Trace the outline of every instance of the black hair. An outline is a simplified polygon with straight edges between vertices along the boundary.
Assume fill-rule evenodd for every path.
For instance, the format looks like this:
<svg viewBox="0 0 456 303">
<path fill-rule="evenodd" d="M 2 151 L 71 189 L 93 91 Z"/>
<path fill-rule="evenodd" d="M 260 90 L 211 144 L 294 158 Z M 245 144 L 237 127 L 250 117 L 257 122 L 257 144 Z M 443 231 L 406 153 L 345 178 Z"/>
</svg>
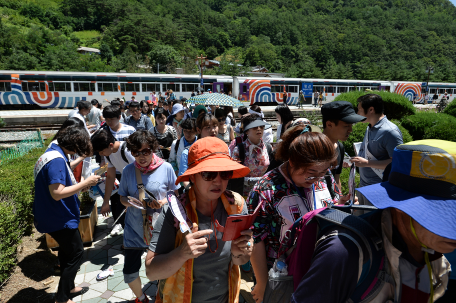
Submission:
<svg viewBox="0 0 456 303">
<path fill-rule="evenodd" d="M 339 121 L 338 119 L 331 119 L 325 118 L 322 114 L 323 129 L 326 128 L 326 123 L 329 121 L 333 123 L 337 126 Z"/>
<path fill-rule="evenodd" d="M 248 110 L 246 106 L 241 106 L 238 108 L 238 112 L 241 116 L 247 114 L 248 112 Z"/>
<path fill-rule="evenodd" d="M 89 134 L 85 129 L 80 128 L 76 126 L 71 126 L 60 130 L 54 139 L 57 140 L 58 144 L 69 151 L 74 152 L 81 156 L 86 156 L 92 154 L 92 147 Z"/>
<path fill-rule="evenodd" d="M 136 101 L 131 101 L 133 102 L 130 102 L 129 106 L 130 110 L 132 108 L 136 108 L 140 109 L 140 103 Z"/>
<path fill-rule="evenodd" d="M 384 106 L 383 101 L 380 95 L 374 94 L 366 94 L 366 95 L 359 97 L 357 101 L 360 103 L 365 113 L 367 113 L 370 107 L 374 107 L 374 110 L 376 114 L 383 114 L 384 112 Z"/>
<path fill-rule="evenodd" d="M 192 118 L 187 118 L 183 120 L 179 125 L 182 129 L 191 130 L 196 131 L 196 119 Z"/>
<path fill-rule="evenodd" d="M 105 119 L 110 118 L 115 118 L 120 119 L 121 113 L 120 106 L 108 105 L 103 110 L 103 116 Z"/>
<path fill-rule="evenodd" d="M 157 120 L 159 116 L 162 115 L 166 118 L 165 119 L 167 118 L 164 112 L 165 111 L 163 107 L 159 107 L 159 109 L 158 107 L 155 113 L 155 117 Z"/>
<path fill-rule="evenodd" d="M 78 106 L 78 110 L 89 109 L 93 106 L 92 105 L 90 101 L 79 101 L 77 105 Z"/>
<path fill-rule="evenodd" d="M 132 134 L 127 138 L 126 139 L 127 149 L 133 152 L 135 151 L 139 151 L 141 149 L 143 144 L 147 144 L 153 151 L 157 150 L 159 145 L 158 141 L 154 135 L 150 132 L 147 130 L 138 130 Z"/>
<path fill-rule="evenodd" d="M 152 112 L 152 104 L 148 104 L 145 100 L 142 100 L 140 103 L 140 107 L 142 112 L 142 107 L 143 109 L 144 105 L 147 105 L 148 107 L 147 115 L 150 115 Z"/>
<path fill-rule="evenodd" d="M 259 113 L 262 113 L 262 111 L 260 107 L 259 106 L 255 104 L 256 105 L 253 105 L 249 108 L 252 110 Z"/>
<path fill-rule="evenodd" d="M 101 128 L 95 132 L 91 137 L 91 141 L 94 153 L 95 152 L 99 152 L 109 147 L 109 146 L 112 142 L 114 144 L 116 140 L 110 131 L 103 128 Z"/>
<path fill-rule="evenodd" d="M 285 125 L 287 124 L 294 119 L 293 115 L 290 109 L 287 105 L 283 104 L 279 104 L 275 109 L 275 111 L 281 118 L 282 127 L 281 132 L 280 134 L 277 134 L 277 138 L 280 139 L 282 135 L 286 130 L 285 128 L 284 130 Z"/>
<path fill-rule="evenodd" d="M 92 98 L 91 103 L 93 106 L 99 105 L 97 104 L 99 103 L 98 100 L 94 99 L 93 99 Z"/>
<path fill-rule="evenodd" d="M 83 121 L 75 117 L 72 117 L 68 119 L 64 121 L 64 122 L 61 126 L 61 127 L 54 137 L 53 140 L 55 140 L 56 139 L 58 134 L 64 129 L 68 128 L 69 127 L 77 127 L 85 130 L 85 125 Z"/>
<path fill-rule="evenodd" d="M 109 103 L 113 106 L 120 106 L 121 104 L 119 100 L 113 100 Z"/>
<path fill-rule="evenodd" d="M 224 117 L 226 117 L 227 116 L 224 111 L 223 109 L 219 108 L 218 107 L 215 111 L 215 113 L 214 113 L 216 118 L 218 119 Z"/>
</svg>

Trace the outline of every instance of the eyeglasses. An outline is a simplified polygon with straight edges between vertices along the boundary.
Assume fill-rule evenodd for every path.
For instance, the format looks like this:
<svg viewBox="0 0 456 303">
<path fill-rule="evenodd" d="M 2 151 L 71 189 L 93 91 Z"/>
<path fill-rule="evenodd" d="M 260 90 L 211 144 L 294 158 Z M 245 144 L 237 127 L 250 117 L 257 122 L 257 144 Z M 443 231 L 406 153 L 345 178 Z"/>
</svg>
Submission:
<svg viewBox="0 0 456 303">
<path fill-rule="evenodd" d="M 223 171 L 219 172 L 201 172 L 202 179 L 205 181 L 212 181 L 220 174 L 221 179 L 226 180 L 227 180 L 231 179 L 233 175 L 233 171 Z"/>
<path fill-rule="evenodd" d="M 325 179 L 324 175 L 323 177 L 319 176 L 312 176 L 314 177 L 310 177 L 306 178 L 306 181 L 314 181 L 312 182 L 321 181 Z"/>
<path fill-rule="evenodd" d="M 152 152 L 153 151 L 149 148 L 145 149 L 144 149 L 140 151 L 131 151 L 132 156 L 135 157 L 139 157 L 140 155 L 149 156 Z"/>
</svg>

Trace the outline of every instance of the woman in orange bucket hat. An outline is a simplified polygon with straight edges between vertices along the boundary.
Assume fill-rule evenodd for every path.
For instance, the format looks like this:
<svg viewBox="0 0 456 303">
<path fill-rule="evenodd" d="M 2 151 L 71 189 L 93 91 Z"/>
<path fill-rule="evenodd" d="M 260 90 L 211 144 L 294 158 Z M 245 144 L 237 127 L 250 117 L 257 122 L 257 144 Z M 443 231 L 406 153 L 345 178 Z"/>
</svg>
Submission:
<svg viewBox="0 0 456 303">
<path fill-rule="evenodd" d="M 188 233 L 179 229 L 180 223 L 174 215 L 168 202 L 154 226 L 154 230 L 146 260 L 146 274 L 151 281 L 160 280 L 156 298 L 156 302 L 198 302 L 211 301 L 235 303 L 239 301 L 240 281 L 239 265 L 245 264 L 249 261 L 253 245 L 252 232 L 248 229 L 241 232 L 241 236 L 231 241 L 222 241 L 223 234 L 220 230 L 220 225 L 224 226 L 229 215 L 248 214 L 243 196 L 226 189 L 229 179 L 245 177 L 251 170 L 231 159 L 226 143 L 215 137 L 206 137 L 195 142 L 189 150 L 188 159 L 188 169 L 182 175 L 177 178 L 176 182 L 191 181 L 191 186 L 189 190 L 178 198 L 184 218 L 192 232 Z"/>
</svg>

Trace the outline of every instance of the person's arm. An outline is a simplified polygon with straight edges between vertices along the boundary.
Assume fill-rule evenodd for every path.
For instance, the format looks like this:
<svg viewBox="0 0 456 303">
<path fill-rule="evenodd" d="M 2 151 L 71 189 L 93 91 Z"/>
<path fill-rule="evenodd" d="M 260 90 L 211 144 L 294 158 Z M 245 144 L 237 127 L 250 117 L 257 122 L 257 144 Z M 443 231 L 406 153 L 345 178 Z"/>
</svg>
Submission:
<svg viewBox="0 0 456 303">
<path fill-rule="evenodd" d="M 96 175 L 92 175 L 83 181 L 75 185 L 70 186 L 66 186 L 60 183 L 58 183 L 50 184 L 48 187 L 52 198 L 57 201 L 71 196 L 77 193 L 87 187 L 94 186 L 98 183 L 100 176 Z"/>
<path fill-rule="evenodd" d="M 70 162 L 70 167 L 72 171 L 78 166 L 80 162 L 81 162 L 86 158 L 82 156 L 79 156 L 78 158 Z"/>
<path fill-rule="evenodd" d="M 254 245 L 252 254 L 250 259 L 253 269 L 255 273 L 256 280 L 256 284 L 254 288 L 251 293 L 253 297 L 256 302 L 261 303 L 263 299 L 264 294 L 268 280 L 268 274 L 266 254 L 266 250 L 265 246 L 264 241 L 260 241 Z"/>
<path fill-rule="evenodd" d="M 340 174 L 335 174 L 334 177 L 335 182 L 340 190 L 341 192 L 342 190 L 340 176 Z"/>
<path fill-rule="evenodd" d="M 146 264 L 146 274 L 150 281 L 165 279 L 177 272 L 187 260 L 196 258 L 205 253 L 207 246 L 207 240 L 206 236 L 210 235 L 213 231 L 209 229 L 207 230 L 198 231 L 198 227 L 194 226 L 192 229 L 192 233 L 186 235 L 181 245 L 170 252 L 165 254 L 157 254 L 153 251 L 149 251 L 146 257 L 145 266 Z"/>
<path fill-rule="evenodd" d="M 368 160 L 364 158 L 360 157 L 353 157 L 349 159 L 351 162 L 356 164 L 357 167 L 369 167 L 373 168 L 382 169 L 384 170 L 388 164 L 392 162 L 392 159 L 380 160 Z"/>
<path fill-rule="evenodd" d="M 114 167 L 109 167 L 108 169 L 106 178 L 105 183 L 105 191 L 104 200 L 101 209 L 101 214 L 104 216 L 108 216 L 110 211 L 109 203 L 113 188 L 116 177 L 116 168 Z"/>
<path fill-rule="evenodd" d="M 234 141 L 235 136 L 234 135 L 234 131 L 233 127 L 230 127 L 230 143 L 233 139 Z"/>
<path fill-rule="evenodd" d="M 153 127 L 152 121 L 146 116 L 145 117 L 145 128 L 148 130 Z"/>
</svg>

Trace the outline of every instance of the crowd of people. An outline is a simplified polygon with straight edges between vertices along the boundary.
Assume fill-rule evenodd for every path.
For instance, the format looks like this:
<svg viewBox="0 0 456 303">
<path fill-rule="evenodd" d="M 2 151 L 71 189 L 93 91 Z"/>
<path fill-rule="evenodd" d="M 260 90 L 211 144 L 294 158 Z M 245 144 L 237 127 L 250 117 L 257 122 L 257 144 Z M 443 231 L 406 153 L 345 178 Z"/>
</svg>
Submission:
<svg viewBox="0 0 456 303">
<path fill-rule="evenodd" d="M 454 302 L 456 294 L 456 277 L 451 271 L 450 261 L 456 264 L 456 177 L 455 169 L 456 143 L 438 140 L 426 140 L 403 143 L 401 130 L 385 116 L 382 98 L 374 93 L 360 96 L 357 110 L 346 100 L 321 105 L 322 129 L 305 118 L 296 119 L 286 104 L 278 105 L 275 110 L 278 126 L 275 135 L 259 106 L 233 108 L 187 104 L 186 100 L 177 100 L 170 90 L 165 98 L 158 96 L 147 101 L 125 101 L 118 99 L 103 108 L 97 100 L 79 102 L 46 151 L 37 162 L 34 173 L 36 193 L 33 209 L 37 231 L 50 234 L 58 243 L 61 275 L 55 301 L 71 303 L 73 298 L 88 291 L 88 287 L 75 287 L 74 280 L 84 252 L 78 228 L 80 202 L 77 195 L 100 182 L 100 177 L 91 174 L 90 165 L 93 156 L 100 165 L 107 164 L 104 199 L 101 209 L 102 216 L 112 215 L 116 223 L 111 234 L 123 233 L 124 279 L 136 297 L 135 302 L 150 302 L 141 287 L 140 269 L 144 262 L 148 280 L 159 280 L 155 302 L 207 302 L 234 303 L 240 300 L 241 271 L 252 271 L 256 281 L 251 293 L 255 302 L 435 302 Z M 342 193 L 342 170 L 354 165 L 359 169 L 360 181 L 356 194 Z M 342 143 L 348 139 L 355 123 L 368 123 L 363 141 L 355 144 L 356 155 L 349 158 Z M 251 224 L 238 229 L 232 238 L 225 237 L 229 224 L 251 220 Z M 170 195 L 175 197 L 183 217 L 178 215 L 169 201 Z M 311 231 L 312 223 L 319 219 L 318 227 Z M 301 228 L 296 227 L 300 220 L 308 220 Z M 112 195 L 116 182 L 120 188 Z M 140 258 L 147 251 L 146 261 Z"/>
</svg>

